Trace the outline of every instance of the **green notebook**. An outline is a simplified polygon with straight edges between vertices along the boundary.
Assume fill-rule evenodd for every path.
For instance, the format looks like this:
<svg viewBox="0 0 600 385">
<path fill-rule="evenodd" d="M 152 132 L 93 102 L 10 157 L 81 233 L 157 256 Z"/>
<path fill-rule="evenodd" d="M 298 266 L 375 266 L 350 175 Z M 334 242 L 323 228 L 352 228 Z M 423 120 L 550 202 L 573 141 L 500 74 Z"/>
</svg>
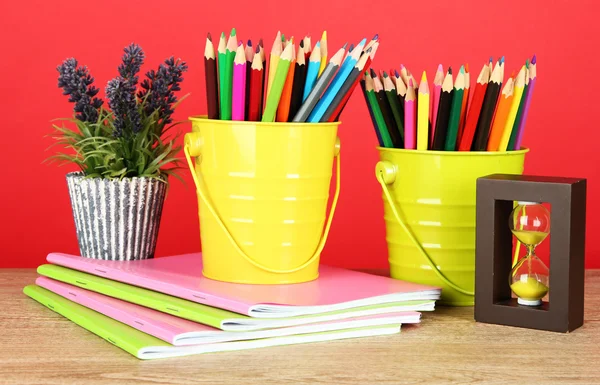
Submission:
<svg viewBox="0 0 600 385">
<path fill-rule="evenodd" d="M 336 331 L 281 337 L 267 338 L 256 340 L 175 347 L 163 341 L 97 312 L 70 301 L 41 287 L 34 285 L 30 285 L 24 288 L 25 294 L 84 328 L 140 359 L 155 359 L 225 351 L 245 350 L 271 346 L 276 346 L 326 341 L 350 338 L 395 334 L 400 332 L 400 325 L 390 325 L 348 329 Z"/>
<path fill-rule="evenodd" d="M 170 314 L 182 318 L 197 322 L 227 331 L 247 331 L 300 325 L 373 315 L 411 311 L 434 311 L 435 300 L 406 301 L 359 307 L 317 314 L 273 319 L 255 318 L 216 308 L 142 288 L 55 265 L 46 264 L 40 266 L 37 271 L 41 275 L 95 292 Z"/>
</svg>

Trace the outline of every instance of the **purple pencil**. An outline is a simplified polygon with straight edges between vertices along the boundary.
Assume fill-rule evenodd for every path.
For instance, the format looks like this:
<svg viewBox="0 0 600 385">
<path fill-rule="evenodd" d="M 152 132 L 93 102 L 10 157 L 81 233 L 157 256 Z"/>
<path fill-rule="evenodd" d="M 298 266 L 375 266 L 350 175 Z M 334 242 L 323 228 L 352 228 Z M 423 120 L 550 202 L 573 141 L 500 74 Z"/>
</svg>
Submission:
<svg viewBox="0 0 600 385">
<path fill-rule="evenodd" d="M 405 98 L 405 107 L 404 111 L 405 115 L 405 126 L 404 124 L 405 132 L 405 149 L 416 149 L 416 96 L 413 82 L 412 78 L 409 78 L 409 83 L 407 88 L 407 92 Z"/>
<path fill-rule="evenodd" d="M 523 115 L 519 124 L 515 144 L 514 150 L 520 149 L 524 130 L 533 93 L 536 81 L 536 56 L 534 55 L 531 62 L 529 69 L 529 75 L 530 79 L 525 100 Z"/>
<path fill-rule="evenodd" d="M 232 109 L 232 120 L 243 121 L 245 118 L 245 105 L 246 83 L 246 57 L 243 44 L 240 43 L 235 55 L 233 69 L 233 74 Z"/>
</svg>

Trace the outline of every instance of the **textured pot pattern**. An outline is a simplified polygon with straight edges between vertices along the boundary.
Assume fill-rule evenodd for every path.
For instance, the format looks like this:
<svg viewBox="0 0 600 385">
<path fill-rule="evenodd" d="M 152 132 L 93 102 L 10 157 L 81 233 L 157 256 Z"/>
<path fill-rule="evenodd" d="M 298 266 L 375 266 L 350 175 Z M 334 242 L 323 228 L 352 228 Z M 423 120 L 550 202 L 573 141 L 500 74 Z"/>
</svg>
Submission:
<svg viewBox="0 0 600 385">
<path fill-rule="evenodd" d="M 155 250 L 164 200 L 168 184 L 152 178 L 129 178 L 121 180 L 113 180 L 101 178 L 85 178 L 83 172 L 67 173 L 67 181 L 81 256 L 96 259 L 126 261 L 153 258 Z"/>
</svg>

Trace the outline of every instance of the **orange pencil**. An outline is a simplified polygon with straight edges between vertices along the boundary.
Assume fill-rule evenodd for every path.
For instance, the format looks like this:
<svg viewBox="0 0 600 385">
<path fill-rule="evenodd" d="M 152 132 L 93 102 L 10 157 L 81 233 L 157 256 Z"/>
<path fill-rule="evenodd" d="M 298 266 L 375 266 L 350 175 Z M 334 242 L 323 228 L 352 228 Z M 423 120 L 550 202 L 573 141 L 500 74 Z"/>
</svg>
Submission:
<svg viewBox="0 0 600 385">
<path fill-rule="evenodd" d="M 487 151 L 498 151 L 499 147 L 506 123 L 512 103 L 514 96 L 514 84 L 512 76 L 506 81 L 499 99 L 499 101 L 492 126 L 490 137 L 487 147 Z"/>
<path fill-rule="evenodd" d="M 291 100 L 291 96 L 293 87 L 293 80 L 294 78 L 296 59 L 297 61 L 295 47 L 294 45 L 292 48 L 292 59 L 287 75 L 282 92 L 280 101 L 278 106 L 276 118 L 276 122 L 287 122 L 288 120 Z M 293 37 L 289 40 L 289 44 L 294 44 Z M 304 55 L 303 50 L 301 55 Z"/>
</svg>

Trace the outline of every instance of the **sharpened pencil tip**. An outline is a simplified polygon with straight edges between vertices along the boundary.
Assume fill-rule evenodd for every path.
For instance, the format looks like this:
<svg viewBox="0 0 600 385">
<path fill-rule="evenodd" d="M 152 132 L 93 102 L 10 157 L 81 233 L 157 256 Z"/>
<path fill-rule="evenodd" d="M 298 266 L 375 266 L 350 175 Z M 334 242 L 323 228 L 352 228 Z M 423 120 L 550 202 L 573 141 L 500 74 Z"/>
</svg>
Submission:
<svg viewBox="0 0 600 385">
<path fill-rule="evenodd" d="M 437 70 L 439 72 L 443 72 L 443 68 L 442 64 L 439 64 Z"/>
<path fill-rule="evenodd" d="M 231 36 L 233 37 L 236 36 L 236 29 L 234 28 L 232 28 L 230 35 Z"/>
<path fill-rule="evenodd" d="M 396 78 L 397 76 L 397 78 L 401 76 L 400 75 L 398 71 L 396 70 L 394 70 L 394 74 Z M 371 48 L 368 49 L 371 50 Z"/>
<path fill-rule="evenodd" d="M 461 66 L 459 72 L 463 74 L 465 73 L 465 69 L 464 66 L 465 65 Z"/>
<path fill-rule="evenodd" d="M 505 60 L 505 58 L 503 55 L 499 61 L 500 64 L 503 64 Z"/>
<path fill-rule="evenodd" d="M 452 69 L 450 66 L 448 69 L 448 74 L 452 75 Z"/>
<path fill-rule="evenodd" d="M 465 69 L 466 73 L 469 73 L 469 65 L 467 62 L 465 65 Z"/>
<path fill-rule="evenodd" d="M 224 32 L 221 33 L 221 38 L 224 38 L 225 36 Z"/>
<path fill-rule="evenodd" d="M 367 41 L 366 38 L 363 38 L 358 45 L 361 46 L 365 45 Z"/>
<path fill-rule="evenodd" d="M 261 47 L 259 46 L 257 46 L 255 52 L 257 54 L 261 53 L 260 52 Z"/>
<path fill-rule="evenodd" d="M 414 88 L 414 86 L 412 78 L 410 78 L 409 81 L 409 87 Z"/>
<path fill-rule="evenodd" d="M 238 42 L 238 47 L 243 46 L 243 42 L 239 41 L 241 42 Z"/>
<path fill-rule="evenodd" d="M 315 51 L 316 49 L 316 48 L 320 48 L 320 41 L 318 41 L 315 45 Z"/>
<path fill-rule="evenodd" d="M 536 55 L 534 54 L 532 59 L 531 60 L 531 64 L 535 65 L 536 63 Z"/>
<path fill-rule="evenodd" d="M 373 38 L 371 39 L 374 40 L 378 40 L 379 36 L 378 34 L 375 34 Z"/>
<path fill-rule="evenodd" d="M 281 41 L 284 42 L 285 42 L 285 35 L 283 34 L 281 34 Z"/>
<path fill-rule="evenodd" d="M 325 31 L 327 30 L 323 31 L 322 35 L 321 40 L 327 40 L 327 31 Z"/>
<path fill-rule="evenodd" d="M 384 78 L 388 78 L 388 76 L 387 72 L 383 71 L 383 76 Z"/>
<path fill-rule="evenodd" d="M 351 44 L 348 50 L 348 52 L 352 52 L 354 50 L 354 46 L 355 45 Z"/>
<path fill-rule="evenodd" d="M 400 64 L 400 68 L 401 70 L 406 68 L 405 67 L 403 64 L 402 64 Z"/>
<path fill-rule="evenodd" d="M 304 48 L 304 40 L 301 40 L 299 44 L 300 49 L 301 48 Z"/>
<path fill-rule="evenodd" d="M 252 41 L 249 39 L 247 42 L 247 46 L 250 47 L 252 47 Z"/>
<path fill-rule="evenodd" d="M 342 48 L 345 50 L 347 49 L 348 43 L 345 43 Z"/>
<path fill-rule="evenodd" d="M 371 77 L 375 78 L 377 76 L 375 70 L 374 72 L 374 68 L 373 70 L 371 67 L 370 72 Z"/>
<path fill-rule="evenodd" d="M 207 39 L 212 42 L 212 37 L 210 31 L 207 35 Z"/>
<path fill-rule="evenodd" d="M 263 40 L 262 38 L 261 38 L 260 37 L 258 45 L 261 47 L 263 47 L 263 43 L 264 45 Z"/>
<path fill-rule="evenodd" d="M 423 71 L 421 79 L 421 82 L 426 82 L 427 80 L 426 71 Z"/>
<path fill-rule="evenodd" d="M 493 63 L 493 56 L 490 56 L 489 61 L 489 63 Z"/>
<path fill-rule="evenodd" d="M 525 65 L 528 70 L 530 65 L 529 59 L 526 59 L 526 61 Z"/>
</svg>

